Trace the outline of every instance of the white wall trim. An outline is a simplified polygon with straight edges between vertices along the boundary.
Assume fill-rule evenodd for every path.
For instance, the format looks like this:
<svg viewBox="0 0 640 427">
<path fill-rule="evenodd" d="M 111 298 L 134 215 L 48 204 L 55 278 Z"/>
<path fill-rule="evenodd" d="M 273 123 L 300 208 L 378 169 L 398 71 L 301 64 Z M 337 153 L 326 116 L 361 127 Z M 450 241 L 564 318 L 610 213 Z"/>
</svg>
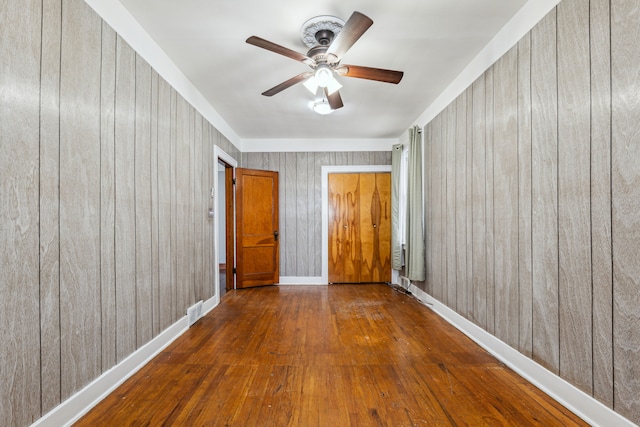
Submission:
<svg viewBox="0 0 640 427">
<path fill-rule="evenodd" d="M 311 138 L 307 139 L 302 138 L 300 139 L 242 139 L 242 149 L 243 153 L 254 152 L 326 152 L 365 151 L 391 151 L 393 145 L 397 143 L 398 139 L 357 139 L 353 138 L 347 139 L 315 139 Z"/>
<path fill-rule="evenodd" d="M 175 89 L 220 132 L 234 144 L 237 148 L 242 149 L 240 139 L 235 132 L 177 66 L 135 19 L 119 0 L 84 0 L 88 5 L 108 24 Z"/>
<path fill-rule="evenodd" d="M 279 285 L 327 285 L 327 283 L 322 281 L 322 277 L 300 277 L 287 276 L 283 277 L 280 277 Z"/>
<path fill-rule="evenodd" d="M 220 298 L 217 291 L 217 287 L 215 295 L 210 298 L 203 303 L 203 311 L 202 315 L 203 317 L 219 305 L 219 302 Z"/>
<path fill-rule="evenodd" d="M 477 55 L 453 81 L 413 123 L 422 127 L 427 124 L 442 111 L 492 65 L 517 43 L 562 0 L 529 0 Z"/>
<path fill-rule="evenodd" d="M 35 422 L 31 427 L 52 427 L 69 426 L 78 420 L 119 386 L 168 346 L 188 329 L 188 321 L 185 315 L 149 342 L 141 347 L 122 361 L 107 371 Z M 204 313 L 209 312 L 218 305 L 214 297 L 204 302 Z"/>
<path fill-rule="evenodd" d="M 328 174 L 333 173 L 350 173 L 373 172 L 391 172 L 391 165 L 346 165 L 342 166 L 322 166 L 321 171 L 322 217 L 322 274 L 321 278 L 322 282 L 328 284 Z"/>
<path fill-rule="evenodd" d="M 411 283 L 408 289 L 416 298 L 505 364 L 527 380 L 536 386 L 591 425 L 596 426 L 607 426 L 632 427 L 636 425 L 589 395 L 553 373 L 497 338 L 418 288 Z"/>
<path fill-rule="evenodd" d="M 219 221 L 218 220 L 220 213 L 218 209 L 219 204 L 218 199 L 219 178 L 218 169 L 218 161 L 221 160 L 235 169 L 238 165 L 238 162 L 218 146 L 214 146 L 214 162 L 215 166 L 213 174 L 213 187 L 212 191 L 213 197 L 212 203 L 214 211 L 214 228 L 215 232 L 214 247 L 214 280 L 215 292 L 214 297 L 217 305 L 220 300 L 219 283 L 220 285 L 220 272 L 218 267 L 220 263 L 219 254 L 219 243 L 220 237 L 218 234 Z M 235 280 L 235 276 L 233 274 L 231 277 L 226 280 Z M 226 218 L 227 221 L 231 220 L 235 222 L 235 215 L 233 219 Z M 235 247 L 235 234 L 234 236 L 234 249 Z M 233 205 L 235 211 L 235 200 Z"/>
</svg>

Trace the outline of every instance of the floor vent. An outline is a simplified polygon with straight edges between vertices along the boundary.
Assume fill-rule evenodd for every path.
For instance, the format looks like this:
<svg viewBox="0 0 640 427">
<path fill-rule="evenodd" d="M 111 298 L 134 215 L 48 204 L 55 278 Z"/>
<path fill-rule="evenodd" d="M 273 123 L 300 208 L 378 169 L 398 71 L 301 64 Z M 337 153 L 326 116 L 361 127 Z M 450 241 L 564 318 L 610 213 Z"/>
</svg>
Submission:
<svg viewBox="0 0 640 427">
<path fill-rule="evenodd" d="M 203 313 L 202 314 L 203 300 L 199 301 L 195 304 L 187 309 L 188 327 L 192 326 L 197 320 L 201 318 Z"/>
</svg>

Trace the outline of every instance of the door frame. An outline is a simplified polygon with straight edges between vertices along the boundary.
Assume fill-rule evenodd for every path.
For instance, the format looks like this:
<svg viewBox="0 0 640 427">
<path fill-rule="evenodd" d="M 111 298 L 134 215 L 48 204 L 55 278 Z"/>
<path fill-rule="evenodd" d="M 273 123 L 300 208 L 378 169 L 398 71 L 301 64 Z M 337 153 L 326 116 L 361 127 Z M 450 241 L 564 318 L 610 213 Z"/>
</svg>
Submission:
<svg viewBox="0 0 640 427">
<path fill-rule="evenodd" d="M 321 278 L 323 284 L 328 284 L 328 215 L 329 211 L 328 206 L 328 175 L 335 173 L 356 173 L 379 172 L 391 172 L 392 168 L 391 165 L 345 165 L 341 166 L 322 166 L 321 171 L 322 220 L 322 274 Z"/>
<path fill-rule="evenodd" d="M 214 272 L 215 300 L 216 306 L 220 301 L 220 296 L 219 287 L 220 281 L 219 266 L 220 262 L 219 255 L 219 246 L 220 236 L 218 236 L 218 231 L 219 223 L 218 218 L 221 213 L 218 210 L 219 205 L 218 200 L 218 193 L 219 183 L 217 166 L 220 161 L 227 164 L 234 170 L 238 165 L 237 161 L 218 146 L 214 146 L 214 164 L 216 165 L 213 180 L 213 186 L 211 194 L 213 199 L 214 213 L 213 217 L 215 234 L 214 245 L 214 255 L 213 266 Z M 234 233 L 230 236 L 233 241 L 233 247 L 235 252 L 235 214 L 232 214 L 230 219 L 228 214 L 226 218 L 227 230 L 232 222 Z M 235 266 L 235 255 L 234 260 L 231 266 L 227 265 L 227 281 L 233 281 L 233 288 L 235 288 L 235 277 L 232 273 Z M 230 198 L 233 211 L 235 213 L 235 195 L 232 190 L 231 194 L 227 191 L 225 191 L 226 199 L 225 205 L 228 206 Z M 229 241 L 226 246 L 229 247 Z"/>
</svg>

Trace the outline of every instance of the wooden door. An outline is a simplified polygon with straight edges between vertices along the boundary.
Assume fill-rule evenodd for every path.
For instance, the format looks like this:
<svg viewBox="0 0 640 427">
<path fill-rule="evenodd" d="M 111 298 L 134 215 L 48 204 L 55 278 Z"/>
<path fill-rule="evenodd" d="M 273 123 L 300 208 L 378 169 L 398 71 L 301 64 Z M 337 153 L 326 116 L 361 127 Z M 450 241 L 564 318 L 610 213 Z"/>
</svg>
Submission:
<svg viewBox="0 0 640 427">
<path fill-rule="evenodd" d="M 391 282 L 391 203 L 391 173 L 362 173 L 360 177 L 360 220 L 361 256 L 360 282 L 366 283 Z"/>
<path fill-rule="evenodd" d="M 356 283 L 360 281 L 360 270 L 359 201 L 359 174 L 340 174 L 328 174 L 329 216 L 328 220 L 329 228 L 329 275 L 328 279 L 330 283 Z"/>
<path fill-rule="evenodd" d="M 236 288 L 243 288 L 276 284 L 279 280 L 278 199 L 278 172 L 236 168 Z"/>
<path fill-rule="evenodd" d="M 329 214 L 329 242 L 328 246 L 329 274 L 329 283 L 362 283 L 387 282 L 391 280 L 390 248 L 390 187 L 390 173 L 336 173 L 328 175 Z"/>
</svg>

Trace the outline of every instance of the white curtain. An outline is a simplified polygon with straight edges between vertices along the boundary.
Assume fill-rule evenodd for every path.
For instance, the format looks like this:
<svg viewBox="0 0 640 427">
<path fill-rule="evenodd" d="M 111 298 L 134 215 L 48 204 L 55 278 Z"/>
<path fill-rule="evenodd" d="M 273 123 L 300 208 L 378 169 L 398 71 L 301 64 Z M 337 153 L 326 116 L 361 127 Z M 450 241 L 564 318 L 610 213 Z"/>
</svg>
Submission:
<svg viewBox="0 0 640 427">
<path fill-rule="evenodd" d="M 425 246 L 423 214 L 422 144 L 420 130 L 418 126 L 414 126 L 409 131 L 408 176 L 407 199 L 407 230 L 405 259 L 406 269 L 405 274 L 410 280 L 421 281 L 425 281 Z"/>
</svg>

